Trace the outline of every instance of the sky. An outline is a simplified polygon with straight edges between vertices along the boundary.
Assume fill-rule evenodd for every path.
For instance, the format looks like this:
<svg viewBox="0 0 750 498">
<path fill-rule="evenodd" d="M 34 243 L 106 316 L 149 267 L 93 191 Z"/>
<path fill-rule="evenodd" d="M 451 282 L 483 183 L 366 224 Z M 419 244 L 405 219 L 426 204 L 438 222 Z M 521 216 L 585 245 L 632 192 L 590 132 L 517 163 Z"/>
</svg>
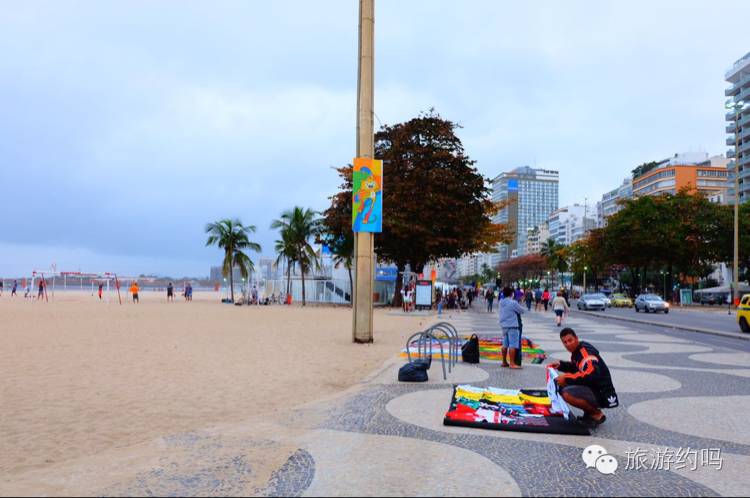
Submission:
<svg viewBox="0 0 750 498">
<path fill-rule="evenodd" d="M 350 163 L 355 153 L 358 2 L 354 0 L 286 1 L 31 1 L 4 3 L 0 23 L 0 276 L 22 276 L 55 263 L 60 271 L 204 276 L 222 259 L 219 249 L 205 247 L 205 223 L 232 216 L 258 228 L 254 236 L 270 257 L 277 234 L 268 227 L 281 212 L 296 205 L 324 210 L 340 182 L 333 168 Z M 687 0 L 608 2 L 548 0 L 535 2 L 428 0 L 376 0 L 375 125 L 399 123 L 433 107 L 444 117 L 462 124 L 458 134 L 483 175 L 490 177 L 522 165 L 560 170 L 560 205 L 596 201 L 619 184 L 636 165 L 689 150 L 725 154 L 724 72 L 750 49 L 750 2 Z"/>
</svg>

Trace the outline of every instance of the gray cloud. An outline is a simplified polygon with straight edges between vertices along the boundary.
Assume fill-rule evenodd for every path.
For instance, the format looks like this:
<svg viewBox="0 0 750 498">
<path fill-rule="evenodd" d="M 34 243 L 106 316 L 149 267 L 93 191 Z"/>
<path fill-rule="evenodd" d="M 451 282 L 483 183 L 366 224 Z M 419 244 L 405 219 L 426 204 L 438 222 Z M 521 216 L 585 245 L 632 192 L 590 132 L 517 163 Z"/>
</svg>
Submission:
<svg viewBox="0 0 750 498">
<path fill-rule="evenodd" d="M 357 2 L 224 2 L 189 5 L 182 2 L 26 2 L 6 8 L 0 20 L 0 183 L 5 216 L 0 217 L 0 273 L 26 272 L 30 256 L 45 261 L 60 253 L 69 265 L 85 268 L 89 260 L 133 273 L 149 271 L 204 274 L 218 252 L 203 247 L 203 224 L 218 217 L 237 216 L 259 228 L 257 237 L 269 254 L 275 235 L 267 227 L 280 211 L 296 204 L 322 209 L 339 182 L 331 167 L 349 163 L 354 152 L 357 27 Z M 540 2 L 522 6 L 506 2 L 393 1 L 377 1 L 376 113 L 385 124 L 407 119 L 430 106 L 465 126 L 460 132 L 468 152 L 487 176 L 528 163 L 561 170 L 561 203 L 595 199 L 618 183 L 636 164 L 684 150 L 724 151 L 723 74 L 727 67 L 750 48 L 745 22 L 750 12 L 747 2 Z"/>
</svg>

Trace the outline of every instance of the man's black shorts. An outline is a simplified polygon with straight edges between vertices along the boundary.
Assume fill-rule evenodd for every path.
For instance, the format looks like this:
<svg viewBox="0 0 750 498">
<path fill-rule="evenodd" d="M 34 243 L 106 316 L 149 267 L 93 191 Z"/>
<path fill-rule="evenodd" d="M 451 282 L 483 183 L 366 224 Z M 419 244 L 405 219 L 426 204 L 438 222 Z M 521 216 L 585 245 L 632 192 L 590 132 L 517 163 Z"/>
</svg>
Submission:
<svg viewBox="0 0 750 498">
<path fill-rule="evenodd" d="M 571 386 L 566 386 L 561 389 L 561 394 L 567 394 L 573 397 L 584 400 L 590 404 L 595 407 L 600 408 L 600 405 L 592 389 L 586 386 L 578 385 Z"/>
</svg>

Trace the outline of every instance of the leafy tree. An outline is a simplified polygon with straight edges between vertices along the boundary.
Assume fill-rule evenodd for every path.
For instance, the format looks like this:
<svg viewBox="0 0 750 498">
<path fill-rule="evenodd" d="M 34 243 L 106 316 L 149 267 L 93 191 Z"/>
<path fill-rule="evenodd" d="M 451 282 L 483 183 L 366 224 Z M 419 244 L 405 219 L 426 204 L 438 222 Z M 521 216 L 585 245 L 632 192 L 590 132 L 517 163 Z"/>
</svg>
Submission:
<svg viewBox="0 0 750 498">
<path fill-rule="evenodd" d="M 482 282 L 487 283 L 494 283 L 498 273 L 485 263 L 482 265 L 480 277 Z"/>
<path fill-rule="evenodd" d="M 645 174 L 659 166 L 662 163 L 658 161 L 650 161 L 652 162 L 647 162 L 640 165 L 633 170 L 632 171 L 633 178 L 636 178 Z"/>
<path fill-rule="evenodd" d="M 477 172 L 474 161 L 467 156 L 460 140 L 455 133 L 458 125 L 441 117 L 432 110 L 404 123 L 382 127 L 375 137 L 375 157 L 384 161 L 383 233 L 375 236 L 376 253 L 381 260 L 394 263 L 401 274 L 408 263 L 414 272 L 421 273 L 426 263 L 443 258 L 457 258 L 469 253 L 494 251 L 496 244 L 512 241 L 509 226 L 492 223 L 492 217 L 502 206 L 492 203 L 487 179 Z M 344 181 L 343 194 L 351 196 L 351 167 L 338 169 Z M 397 277 L 393 305 L 400 305 L 402 280 Z M 334 202 L 331 207 L 346 211 L 344 202 Z"/>
<path fill-rule="evenodd" d="M 229 276 L 230 282 L 231 299 L 234 303 L 233 272 L 233 268 L 238 267 L 243 278 L 248 278 L 249 272 L 254 270 L 254 266 L 250 258 L 244 251 L 249 250 L 260 253 L 262 246 L 249 240 L 249 234 L 256 232 L 256 227 L 251 225 L 244 226 L 239 219 L 225 219 L 207 224 L 204 232 L 209 235 L 205 246 L 211 246 L 215 245 L 224 250 L 225 254 L 222 266 L 222 272 L 225 277 Z"/>
<path fill-rule="evenodd" d="M 538 254 L 530 254 L 508 260 L 500 264 L 498 269 L 505 282 L 516 282 L 520 280 L 541 280 L 545 270 L 548 266 L 548 262 L 545 256 Z"/>
</svg>

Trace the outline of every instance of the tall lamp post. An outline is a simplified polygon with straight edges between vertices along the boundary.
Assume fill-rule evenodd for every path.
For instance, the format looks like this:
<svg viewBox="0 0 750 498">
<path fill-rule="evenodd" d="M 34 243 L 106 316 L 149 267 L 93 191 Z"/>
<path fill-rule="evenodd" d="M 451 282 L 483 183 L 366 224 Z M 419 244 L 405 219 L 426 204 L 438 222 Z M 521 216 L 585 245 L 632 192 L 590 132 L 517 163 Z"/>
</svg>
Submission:
<svg viewBox="0 0 750 498">
<path fill-rule="evenodd" d="M 587 266 L 584 266 L 583 279 L 583 294 L 587 293 L 586 292 L 586 282 Z"/>
<path fill-rule="evenodd" d="M 739 243 L 738 239 L 739 225 L 739 128 L 739 124 L 741 113 L 747 107 L 747 103 L 741 100 L 736 102 L 730 99 L 726 101 L 725 107 L 729 110 L 733 110 L 735 113 L 734 117 L 735 125 L 735 137 L 734 184 L 734 216 L 733 239 L 733 279 L 731 288 L 730 309 L 734 301 L 734 295 L 739 289 Z"/>
<path fill-rule="evenodd" d="M 661 270 L 660 272 L 663 278 L 663 298 L 666 302 L 667 301 L 666 294 L 666 274 L 664 270 Z"/>
<path fill-rule="evenodd" d="M 359 19 L 358 87 L 357 98 L 357 157 L 373 159 L 374 155 L 374 6 L 374 0 L 360 0 Z M 373 303 L 375 255 L 374 250 L 374 234 L 370 232 L 355 232 L 354 236 L 355 274 L 355 286 L 353 298 L 353 341 L 357 343 L 373 343 Z"/>
</svg>

